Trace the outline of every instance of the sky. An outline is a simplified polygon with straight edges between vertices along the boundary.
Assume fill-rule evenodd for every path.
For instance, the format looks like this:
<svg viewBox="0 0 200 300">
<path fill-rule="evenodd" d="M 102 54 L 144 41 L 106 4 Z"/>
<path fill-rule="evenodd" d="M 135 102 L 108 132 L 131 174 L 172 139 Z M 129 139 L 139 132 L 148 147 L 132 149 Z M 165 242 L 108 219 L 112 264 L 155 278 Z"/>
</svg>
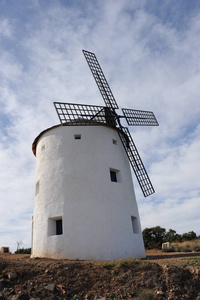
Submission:
<svg viewBox="0 0 200 300">
<path fill-rule="evenodd" d="M 35 185 L 35 158 L 31 149 L 33 140 L 43 130 L 59 123 L 53 101 L 99 105 L 105 105 L 82 53 L 82 48 L 95 53 L 120 108 L 128 108 L 153 111 L 159 123 L 159 127 L 128 127 L 155 189 L 156 193 L 144 199 L 134 173 L 133 179 L 140 216 L 142 229 L 157 226 L 164 227 L 167 231 L 171 228 L 180 234 L 193 231 L 200 235 L 200 117 L 200 2 L 196 0 L 135 0 L 131 1 L 127 0 L 47 0 L 0 0 L 0 181 L 0 247 L 9 246 L 12 252 L 16 250 L 18 241 L 22 241 L 21 247 L 27 248 L 31 246 L 31 232 Z"/>
</svg>

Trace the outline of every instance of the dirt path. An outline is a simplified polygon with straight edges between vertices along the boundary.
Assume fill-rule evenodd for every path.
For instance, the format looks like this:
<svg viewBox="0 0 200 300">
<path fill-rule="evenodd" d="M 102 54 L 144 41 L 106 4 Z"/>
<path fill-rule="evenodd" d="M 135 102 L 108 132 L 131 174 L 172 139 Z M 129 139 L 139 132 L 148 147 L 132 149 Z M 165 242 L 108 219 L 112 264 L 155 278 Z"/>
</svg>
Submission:
<svg viewBox="0 0 200 300">
<path fill-rule="evenodd" d="M 180 252 L 176 253 L 164 253 L 160 250 L 147 250 L 146 253 L 146 259 L 150 261 L 155 262 L 163 266 L 164 265 L 172 265 L 180 267 L 186 267 L 190 268 L 192 266 L 196 267 L 200 269 L 200 254 L 199 252 L 197 253 Z"/>
</svg>

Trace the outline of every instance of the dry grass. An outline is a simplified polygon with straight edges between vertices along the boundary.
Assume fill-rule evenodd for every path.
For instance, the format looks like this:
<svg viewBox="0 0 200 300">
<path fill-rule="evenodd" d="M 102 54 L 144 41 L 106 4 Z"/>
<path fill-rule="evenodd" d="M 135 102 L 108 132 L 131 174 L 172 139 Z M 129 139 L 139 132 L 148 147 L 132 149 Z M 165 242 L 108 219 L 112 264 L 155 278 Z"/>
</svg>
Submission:
<svg viewBox="0 0 200 300">
<path fill-rule="evenodd" d="M 172 243 L 173 246 L 176 252 L 200 252 L 200 239 L 196 239 L 194 240 L 190 241 L 186 241 L 179 243 L 181 242 Z"/>
</svg>

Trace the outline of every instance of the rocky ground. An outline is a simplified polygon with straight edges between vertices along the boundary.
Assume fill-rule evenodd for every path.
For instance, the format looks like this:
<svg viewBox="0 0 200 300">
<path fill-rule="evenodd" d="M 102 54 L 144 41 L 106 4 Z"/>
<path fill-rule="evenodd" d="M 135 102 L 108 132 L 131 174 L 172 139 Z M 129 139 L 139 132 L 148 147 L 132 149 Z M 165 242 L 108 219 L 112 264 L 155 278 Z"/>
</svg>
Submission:
<svg viewBox="0 0 200 300">
<path fill-rule="evenodd" d="M 97 299 L 138 299 L 142 300 L 159 299 L 174 299 L 172 300 L 193 299 L 200 300 L 200 253 L 163 254 L 161 251 L 148 251 L 146 260 L 138 260 L 130 259 L 111 262 L 73 261 L 64 260 L 42 259 L 38 258 L 32 259 L 27 255 L 0 255 L 0 300 L 6 299 L 10 300 L 25 299 L 33 300 L 44 299 L 70 299 L 74 300 L 79 299 Z"/>
</svg>

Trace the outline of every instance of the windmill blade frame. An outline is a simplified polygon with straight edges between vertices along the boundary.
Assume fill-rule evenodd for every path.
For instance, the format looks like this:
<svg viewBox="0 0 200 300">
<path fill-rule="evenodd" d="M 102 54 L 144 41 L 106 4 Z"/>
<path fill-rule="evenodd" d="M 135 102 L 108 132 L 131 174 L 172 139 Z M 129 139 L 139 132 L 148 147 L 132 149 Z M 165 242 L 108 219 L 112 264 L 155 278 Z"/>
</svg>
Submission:
<svg viewBox="0 0 200 300">
<path fill-rule="evenodd" d="M 72 103 L 54 102 L 54 105 L 59 118 L 62 125 L 72 126 L 76 126 L 78 125 L 82 126 L 103 125 L 108 125 L 116 127 L 116 115 L 110 108 L 103 106 L 89 105 Z"/>
<path fill-rule="evenodd" d="M 144 196 L 146 197 L 154 193 L 155 193 L 155 191 L 147 173 L 139 154 L 137 149 L 134 143 L 128 128 L 124 127 L 121 127 L 118 131 L 119 136 L 126 152 L 131 165 L 142 191 Z"/>
<path fill-rule="evenodd" d="M 158 122 L 153 112 L 149 111 L 147 111 L 131 109 L 122 108 L 122 111 L 126 120 L 128 124 L 128 125 L 141 126 L 159 126 Z"/>
<path fill-rule="evenodd" d="M 54 105 L 61 123 L 62 125 L 69 126 L 86 126 L 106 125 L 114 127 L 117 130 L 123 146 L 130 162 L 139 184 L 145 197 L 155 193 L 154 189 L 133 140 L 128 128 L 121 125 L 120 118 L 125 118 L 128 124 L 128 125 L 143 126 L 158 126 L 158 123 L 153 112 L 140 110 L 122 108 L 123 116 L 118 115 L 114 110 L 119 108 L 110 88 L 101 68 L 95 54 L 86 50 L 82 50 L 86 60 L 95 80 L 106 105 L 107 106 L 101 106 L 80 104 L 70 103 L 54 102 Z"/>
<path fill-rule="evenodd" d="M 91 52 L 84 50 L 82 50 L 83 53 L 91 71 L 96 82 L 100 92 L 102 96 L 107 107 L 109 107 L 113 109 L 114 110 L 119 108 L 115 99 L 110 88 L 106 79 L 99 63 L 97 59 L 95 54 Z"/>
</svg>

